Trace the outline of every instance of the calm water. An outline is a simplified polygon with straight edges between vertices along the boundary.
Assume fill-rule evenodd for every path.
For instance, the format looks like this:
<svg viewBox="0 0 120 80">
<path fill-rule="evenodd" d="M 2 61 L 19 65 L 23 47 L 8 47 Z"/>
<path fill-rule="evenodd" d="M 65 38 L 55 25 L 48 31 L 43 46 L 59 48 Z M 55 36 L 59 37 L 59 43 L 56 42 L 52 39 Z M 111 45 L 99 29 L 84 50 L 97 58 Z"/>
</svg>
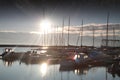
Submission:
<svg viewBox="0 0 120 80">
<path fill-rule="evenodd" d="M 5 60 L 7 61 L 0 59 L 0 80 L 120 80 L 120 75 L 116 74 L 112 75 L 112 74 L 108 72 L 106 67 L 96 67 L 82 68 L 71 70 L 67 71 L 69 70 L 60 70 L 60 64 L 48 64 L 45 62 L 34 64 L 36 63 L 31 63 L 29 64 L 25 62 L 21 62 L 20 60 Z M 25 48 L 22 48 L 17 49 L 20 51 L 25 50 Z M 29 50 L 31 48 L 26 48 L 27 49 Z M 2 48 L 0 48 L 0 49 L 4 49 Z"/>
</svg>

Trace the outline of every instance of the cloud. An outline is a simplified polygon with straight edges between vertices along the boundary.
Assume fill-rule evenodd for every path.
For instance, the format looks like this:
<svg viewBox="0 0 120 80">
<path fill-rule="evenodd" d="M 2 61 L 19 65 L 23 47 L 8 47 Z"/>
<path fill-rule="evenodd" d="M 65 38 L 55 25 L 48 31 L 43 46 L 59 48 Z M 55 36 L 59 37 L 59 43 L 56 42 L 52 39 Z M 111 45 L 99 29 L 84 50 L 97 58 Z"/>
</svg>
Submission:
<svg viewBox="0 0 120 80">
<path fill-rule="evenodd" d="M 106 34 L 107 24 L 96 24 L 93 23 L 84 25 L 83 26 L 83 32 L 85 36 L 87 35 L 92 36 L 93 34 L 93 28 L 95 32 L 95 36 L 101 35 L 101 33 L 104 37 Z M 108 30 L 109 34 L 109 35 L 113 35 L 113 27 L 115 31 L 115 33 L 117 36 L 120 35 L 119 31 L 120 33 L 120 24 L 116 23 L 110 23 L 109 25 L 108 23 L 108 28 L 109 32 Z M 82 27 L 82 26 L 70 26 L 70 28 L 69 32 L 72 34 L 76 34 L 81 33 Z M 66 34 L 67 32 L 68 34 L 68 26 L 65 26 L 64 30 Z"/>
<path fill-rule="evenodd" d="M 106 30 L 107 26 L 107 24 L 86 24 L 88 25 L 84 25 L 85 30 L 93 30 L 93 26 L 95 30 Z M 120 24 L 116 23 L 109 23 L 108 25 L 108 29 L 111 30 L 113 30 L 113 28 L 118 29 L 120 30 Z"/>
<path fill-rule="evenodd" d="M 105 24 L 98 24 L 93 23 L 89 24 L 83 25 L 83 36 L 93 36 L 93 29 L 94 27 L 95 35 L 96 36 L 102 36 L 100 35 L 105 36 L 106 36 L 106 31 L 107 25 Z M 110 23 L 108 26 L 109 31 L 107 32 L 109 32 L 109 36 L 113 36 L 113 31 L 114 33 L 113 29 L 113 27 L 115 31 L 115 35 L 118 36 L 120 35 L 120 24 L 118 23 Z M 41 32 L 36 30 L 32 31 L 34 30 L 30 31 L 21 31 L 7 30 L 0 30 L 0 32 L 5 33 L 21 33 L 25 34 L 23 33 L 30 34 L 41 34 L 43 33 L 39 33 Z M 81 25 L 79 26 L 70 26 L 69 31 L 70 34 L 78 34 L 76 35 L 81 34 L 82 30 L 81 32 L 82 28 L 82 26 Z M 51 34 L 57 33 L 58 34 L 62 34 L 60 33 L 64 32 L 64 34 L 68 34 L 68 26 L 64 26 L 64 30 L 63 31 L 62 27 L 56 27 L 52 30 L 54 31 L 51 31 Z"/>
<path fill-rule="evenodd" d="M 29 34 L 30 32 L 17 31 L 7 30 L 0 30 L 0 33 L 6 33 L 10 34 L 8 33 L 20 34 Z"/>
<path fill-rule="evenodd" d="M 0 30 L 1 33 L 16 33 L 16 31 L 10 30 Z"/>
</svg>

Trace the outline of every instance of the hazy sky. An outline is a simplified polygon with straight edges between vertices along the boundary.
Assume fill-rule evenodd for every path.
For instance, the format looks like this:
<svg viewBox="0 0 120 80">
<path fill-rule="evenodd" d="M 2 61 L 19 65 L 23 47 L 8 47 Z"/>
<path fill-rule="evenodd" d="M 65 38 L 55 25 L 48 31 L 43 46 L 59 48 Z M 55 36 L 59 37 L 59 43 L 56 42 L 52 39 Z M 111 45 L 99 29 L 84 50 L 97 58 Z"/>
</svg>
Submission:
<svg viewBox="0 0 120 80">
<path fill-rule="evenodd" d="M 116 39 L 120 39 L 120 0 L 0 0 L 0 43 L 5 44 L 17 44 L 15 43 L 22 44 L 43 44 L 43 35 L 29 34 L 31 32 L 40 32 L 40 24 L 43 19 L 49 19 L 52 23 L 52 25 L 56 26 L 61 27 L 63 20 L 64 17 L 65 28 L 64 26 L 64 33 L 65 31 L 68 33 L 67 31 L 68 27 L 68 20 L 70 16 L 70 40 L 70 44 L 75 45 L 78 38 L 82 21 L 83 18 L 84 30 L 84 35 L 83 44 L 86 45 L 92 45 L 93 28 L 94 26 L 96 30 L 95 31 L 96 45 L 100 46 L 101 44 L 101 32 L 105 39 L 106 33 L 106 28 L 107 16 L 108 12 L 110 14 L 109 19 L 109 37 L 110 35 L 113 40 L 113 28 L 115 28 L 115 31 Z M 67 44 L 67 40 L 68 40 L 67 36 L 68 36 L 66 33 L 64 37 L 66 38 L 64 42 Z M 50 38 L 45 38 L 54 41 Z M 49 41 L 51 45 L 53 43 L 50 41 Z M 51 34 L 48 35 L 50 37 Z M 54 44 L 56 43 L 58 42 L 54 42 Z M 59 40 L 54 40 L 57 41 Z"/>
<path fill-rule="evenodd" d="M 106 23 L 106 19 L 108 11 L 110 13 L 110 17 L 109 22 L 112 23 L 120 23 L 120 0 L 0 0 L 0 31 L 4 30 L 5 31 L 37 31 L 37 27 L 40 25 L 38 25 L 43 18 L 43 13 L 45 16 L 45 17 L 52 21 L 53 24 L 56 25 L 61 26 L 63 18 L 65 19 L 65 25 L 68 25 L 68 18 L 70 15 L 71 19 L 71 24 L 72 26 L 76 26 L 81 25 L 82 18 L 84 20 L 84 24 L 89 24 L 93 23 L 100 24 Z"/>
</svg>

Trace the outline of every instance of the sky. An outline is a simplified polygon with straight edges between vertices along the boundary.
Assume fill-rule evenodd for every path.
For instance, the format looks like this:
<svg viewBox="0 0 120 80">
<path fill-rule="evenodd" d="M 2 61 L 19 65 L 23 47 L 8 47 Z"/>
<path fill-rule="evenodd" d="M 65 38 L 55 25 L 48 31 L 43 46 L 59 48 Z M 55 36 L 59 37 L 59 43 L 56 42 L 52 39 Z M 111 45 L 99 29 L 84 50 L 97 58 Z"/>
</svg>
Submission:
<svg viewBox="0 0 120 80">
<path fill-rule="evenodd" d="M 45 18 L 42 16 L 44 16 L 52 21 L 53 24 L 56 25 L 61 26 L 63 18 L 65 18 L 65 25 L 68 25 L 68 18 L 70 15 L 71 19 L 71 24 L 72 26 L 76 26 L 81 25 L 82 18 L 84 20 L 84 24 L 96 23 L 106 23 L 106 19 L 108 11 L 110 13 L 110 17 L 109 22 L 112 23 L 119 23 L 120 21 L 120 1 L 118 0 L 0 0 L 0 28 L 4 30 L 17 30 L 24 31 L 32 29 L 35 30 L 35 29 L 43 18 Z"/>
<path fill-rule="evenodd" d="M 40 24 L 42 20 L 47 19 L 51 21 L 53 26 L 56 26 L 61 27 L 64 19 L 64 25 L 67 29 L 69 18 L 70 17 L 71 34 L 75 32 L 75 33 L 79 33 L 79 27 L 81 27 L 82 19 L 83 21 L 83 25 L 86 27 L 91 27 L 91 25 L 97 27 L 96 30 L 105 30 L 105 26 L 107 21 L 107 16 L 109 12 L 109 20 L 110 26 L 116 26 L 115 28 L 117 33 L 116 33 L 119 37 L 120 28 L 119 23 L 120 25 L 120 4 L 120 0 L 0 0 L 0 32 L 4 33 L 9 32 L 17 32 L 22 33 L 31 32 L 29 33 L 36 32 L 40 32 Z M 90 30 L 91 32 L 91 29 L 83 29 L 86 30 Z M 88 32 L 86 36 L 88 36 L 89 32 Z M 102 28 L 99 27 L 102 26 Z M 111 30 L 113 29 L 111 28 L 110 28 Z M 112 31 L 111 32 L 112 34 Z M 96 34 L 97 36 L 97 33 Z"/>
</svg>

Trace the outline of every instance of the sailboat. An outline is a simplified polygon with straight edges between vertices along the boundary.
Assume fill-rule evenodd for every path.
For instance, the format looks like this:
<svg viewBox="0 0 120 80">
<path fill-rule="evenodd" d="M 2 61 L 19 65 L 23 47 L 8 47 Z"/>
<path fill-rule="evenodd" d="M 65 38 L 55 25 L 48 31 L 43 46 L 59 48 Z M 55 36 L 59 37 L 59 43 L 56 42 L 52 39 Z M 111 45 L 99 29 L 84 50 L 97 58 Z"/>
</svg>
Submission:
<svg viewBox="0 0 120 80">
<path fill-rule="evenodd" d="M 70 18 L 69 16 L 68 26 L 68 30 L 67 43 L 67 48 L 63 48 L 63 52 L 65 52 L 63 54 L 67 56 L 61 60 L 60 63 L 60 70 L 68 70 L 75 69 L 76 65 L 75 61 L 74 60 L 74 55 L 75 55 L 73 50 L 71 50 L 69 43 L 69 37 L 70 23 Z M 63 22 L 63 27 L 64 25 L 64 20 Z M 63 39 L 63 34 L 62 37 Z M 62 32 L 63 32 L 63 31 L 62 30 Z"/>
</svg>

